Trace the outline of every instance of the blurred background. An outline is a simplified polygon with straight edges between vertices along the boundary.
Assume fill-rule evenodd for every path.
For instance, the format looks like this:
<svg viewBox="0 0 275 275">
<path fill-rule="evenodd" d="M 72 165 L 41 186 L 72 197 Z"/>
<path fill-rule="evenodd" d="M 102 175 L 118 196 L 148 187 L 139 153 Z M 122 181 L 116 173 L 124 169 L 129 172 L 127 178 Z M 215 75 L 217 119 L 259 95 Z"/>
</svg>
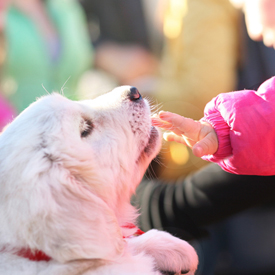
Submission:
<svg viewBox="0 0 275 275">
<path fill-rule="evenodd" d="M 114 88 L 119 85 L 134 85 L 159 110 L 171 111 L 195 119 L 202 118 L 205 104 L 218 94 L 243 89 L 256 89 L 261 83 L 275 74 L 275 52 L 273 48 L 266 47 L 263 42 L 251 40 L 248 34 L 243 12 L 228 0 L 39 0 L 0 0 L 0 130 L 37 98 L 52 92 L 57 91 L 74 100 L 93 98 Z M 197 241 L 201 264 L 197 274 L 207 275 L 234 274 L 275 274 L 275 263 L 273 256 L 275 249 L 275 209 L 273 204 L 268 204 L 247 211 L 208 228 L 211 233 L 207 239 Z M 154 171 L 149 176 L 168 181 L 180 178 L 195 172 L 207 163 L 193 156 L 190 150 L 181 144 L 164 142 L 160 155 L 152 165 Z"/>
</svg>

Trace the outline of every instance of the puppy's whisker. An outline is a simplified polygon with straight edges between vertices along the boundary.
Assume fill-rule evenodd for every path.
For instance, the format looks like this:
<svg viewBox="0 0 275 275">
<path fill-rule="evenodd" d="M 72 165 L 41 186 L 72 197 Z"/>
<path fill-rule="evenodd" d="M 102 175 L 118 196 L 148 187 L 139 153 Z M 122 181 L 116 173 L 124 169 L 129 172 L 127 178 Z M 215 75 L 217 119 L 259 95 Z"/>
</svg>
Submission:
<svg viewBox="0 0 275 275">
<path fill-rule="evenodd" d="M 157 177 L 154 171 L 151 163 L 150 162 L 148 169 L 147 168 L 147 173 L 145 175 L 146 179 L 151 180 Z"/>
<path fill-rule="evenodd" d="M 145 97 L 148 102 L 150 106 L 151 112 L 153 114 L 158 113 L 162 107 L 163 105 L 162 103 L 158 103 L 156 100 L 156 99 L 151 98 L 147 96 L 148 97 Z"/>
<path fill-rule="evenodd" d="M 72 76 L 68 77 L 68 78 L 65 82 L 61 88 L 59 93 L 64 96 L 64 92 L 65 86 L 71 77 Z"/>
<path fill-rule="evenodd" d="M 155 157 L 155 161 L 158 165 L 163 166 L 164 166 L 163 160 L 162 162 L 160 158 L 161 157 L 157 157 L 156 159 Z M 162 158 L 164 159 L 163 156 Z"/>
<path fill-rule="evenodd" d="M 159 103 L 158 104 L 154 104 L 150 105 L 151 109 L 151 112 L 155 114 L 156 113 L 157 113 L 162 109 L 163 105 L 164 104 Z"/>
<path fill-rule="evenodd" d="M 50 95 L 50 93 L 45 87 L 43 83 L 42 85 L 43 89 L 45 90 L 48 95 Z"/>
</svg>

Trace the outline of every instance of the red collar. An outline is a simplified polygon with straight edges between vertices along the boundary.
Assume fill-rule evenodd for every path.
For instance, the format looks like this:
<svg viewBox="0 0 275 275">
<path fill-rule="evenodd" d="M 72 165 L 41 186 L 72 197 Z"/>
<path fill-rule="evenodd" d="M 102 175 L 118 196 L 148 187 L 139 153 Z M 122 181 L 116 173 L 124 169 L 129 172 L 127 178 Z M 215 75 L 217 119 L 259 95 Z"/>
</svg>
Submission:
<svg viewBox="0 0 275 275">
<path fill-rule="evenodd" d="M 39 250 L 32 250 L 29 248 L 23 248 L 15 252 L 15 251 L 7 249 L 4 245 L 4 247 L 0 248 L 0 252 L 10 251 L 11 252 L 15 255 L 28 259 L 32 261 L 50 261 L 51 259 L 51 257 L 50 257 L 43 252 Z"/>
<path fill-rule="evenodd" d="M 52 259 L 42 251 L 38 250 L 32 250 L 29 248 L 22 248 L 22 249 L 15 253 L 15 255 L 28 259 L 31 261 L 49 261 Z M 123 238 L 126 238 L 134 236 L 138 236 L 144 234 L 144 232 L 134 225 L 129 223 L 122 227 L 129 229 L 136 229 L 135 233 L 133 235 L 129 236 L 123 236 Z M 6 249 L 2 249 L 1 251 L 5 250 Z"/>
<path fill-rule="evenodd" d="M 145 233 L 146 232 L 144 232 L 138 228 L 138 227 L 131 223 L 129 223 L 127 224 L 121 227 L 124 227 L 122 228 L 132 229 L 136 229 L 136 231 L 130 236 L 123 236 L 123 238 L 126 238 L 134 236 L 139 236 Z"/>
<path fill-rule="evenodd" d="M 51 257 L 50 257 L 43 252 L 39 250 L 33 250 L 33 251 L 29 248 L 24 248 L 15 253 L 18 256 L 26 258 L 32 261 L 50 261 L 51 259 Z"/>
</svg>

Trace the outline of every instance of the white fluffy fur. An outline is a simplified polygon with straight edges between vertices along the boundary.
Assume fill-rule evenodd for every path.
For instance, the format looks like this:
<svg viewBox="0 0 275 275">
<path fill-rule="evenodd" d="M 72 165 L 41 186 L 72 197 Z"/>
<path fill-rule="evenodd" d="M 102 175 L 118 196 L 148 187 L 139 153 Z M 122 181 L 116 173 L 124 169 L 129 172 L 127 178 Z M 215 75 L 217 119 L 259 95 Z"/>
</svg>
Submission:
<svg viewBox="0 0 275 275">
<path fill-rule="evenodd" d="M 54 94 L 41 98 L 18 116 L 5 130 L 0 137 L 0 274 L 25 275 L 71 275 L 75 274 L 96 275 L 154 275 L 161 274 L 159 270 L 168 270 L 177 272 L 188 269 L 192 275 L 197 267 L 198 259 L 195 251 L 189 244 L 164 232 L 152 230 L 138 237 L 125 238 L 121 236 L 132 234 L 131 230 L 122 227 L 128 223 L 135 223 L 137 213 L 130 203 L 130 199 L 150 162 L 160 150 L 160 138 L 157 130 L 151 127 L 149 105 L 146 100 L 131 101 L 127 96 L 130 87 L 123 86 L 93 100 L 75 102 L 67 99 L 58 94 Z M 44 261 L 36 262 L 17 256 L 15 251 L 25 247 L 41 250 L 53 259 L 48 262 Z M 81 138 L 87 121 L 91 121 L 93 126 L 91 133 Z"/>
</svg>

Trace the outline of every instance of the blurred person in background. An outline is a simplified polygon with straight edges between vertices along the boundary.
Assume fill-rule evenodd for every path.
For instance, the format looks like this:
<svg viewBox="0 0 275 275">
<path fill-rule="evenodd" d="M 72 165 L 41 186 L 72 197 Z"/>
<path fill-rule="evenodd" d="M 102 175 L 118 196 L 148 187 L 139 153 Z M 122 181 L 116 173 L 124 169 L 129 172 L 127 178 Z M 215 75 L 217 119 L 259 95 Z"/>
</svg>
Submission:
<svg viewBox="0 0 275 275">
<path fill-rule="evenodd" d="M 183 144 L 164 144 L 160 161 L 164 163 L 164 167 L 160 166 L 157 175 L 161 180 L 144 180 L 138 189 L 136 202 L 141 208 L 140 224 L 142 229 L 161 228 L 187 239 L 202 238 L 208 234 L 209 238 L 199 243 L 201 266 L 199 274 L 274 274 L 275 267 L 273 257 L 275 246 L 270 241 L 274 233 L 274 220 L 275 214 L 274 205 L 275 193 L 274 176 L 267 177 L 230 175 L 215 165 L 208 165 L 201 170 L 197 171 L 199 167 L 206 164 L 191 155 Z M 164 54 L 164 66 L 160 73 L 163 79 L 155 95 L 159 102 L 163 104 L 163 109 L 198 119 L 202 117 L 204 105 L 218 93 L 244 89 L 256 89 L 261 83 L 275 74 L 275 54 L 273 49 L 265 46 L 273 46 L 275 40 L 273 35 L 275 14 L 273 0 L 261 0 L 233 1 L 236 6 L 243 8 L 245 19 L 245 23 L 240 12 L 234 9 L 227 0 L 223 1 L 202 0 L 182 1 L 171 0 L 166 7 L 166 20 L 164 16 L 164 27 L 174 30 L 166 35 Z M 239 212 L 263 204 L 265 204 L 237 216 Z M 265 44 L 250 39 L 263 40 Z M 171 8 L 174 4 L 174 13 Z M 256 36 L 253 31 L 257 30 Z"/>
<path fill-rule="evenodd" d="M 238 8 L 242 8 L 245 15 L 247 29 L 249 35 L 253 40 L 258 41 L 263 41 L 266 46 L 275 48 L 275 2 L 271 0 L 231 0 L 234 6 Z"/>
<path fill-rule="evenodd" d="M 99 94 L 120 85 L 130 85 L 135 86 L 145 93 L 150 89 L 150 84 L 155 76 L 158 68 L 158 56 L 151 42 L 151 35 L 149 32 L 149 26 L 146 21 L 145 8 L 143 1 L 139 0 L 104 0 L 100 1 L 96 0 L 80 0 L 87 17 L 91 40 L 95 48 L 95 57 L 94 70 L 92 70 L 85 75 L 79 89 L 83 95 L 87 97 L 91 96 L 91 87 L 97 86 L 95 89 Z"/>
<path fill-rule="evenodd" d="M 75 99 L 93 97 L 117 86 L 125 84 L 136 85 L 148 76 L 153 75 L 157 67 L 157 59 L 151 51 L 141 1 L 95 1 L 53 0 L 6 0 L 4 22 L 4 32 L 6 56 L 2 72 L 2 89 L 14 104 L 19 113 L 38 97 L 52 91 L 60 91 L 70 98 Z M 96 70 L 104 71 L 108 75 L 102 78 L 101 74 L 97 74 Z"/>
<path fill-rule="evenodd" d="M 72 99 L 77 99 L 76 90 L 78 79 L 92 65 L 93 52 L 89 37 L 84 13 L 78 2 L 73 0 L 6 0 L 5 10 L 2 14 L 4 36 L 5 44 L 5 57 L 2 69 L 1 84 L 2 90 L 15 106 L 17 112 L 20 112 L 39 97 L 49 92 L 56 91 L 61 92 Z"/>
<path fill-rule="evenodd" d="M 4 96 L 2 91 L 0 87 L 0 133 L 6 124 L 7 125 L 12 120 L 15 115 L 15 113 L 14 109 L 8 101 Z M 1 74 L 1 69 L 4 61 L 5 53 L 3 29 L 4 25 L 4 16 L 6 8 L 6 3 L 7 2 L 3 1 L 0 4 L 0 72 Z"/>
<path fill-rule="evenodd" d="M 157 71 L 157 58 L 152 49 L 145 19 L 142 1 L 136 0 L 123 1 L 119 0 L 115 1 L 106 0 L 102 1 L 85 0 L 80 1 L 81 7 L 77 1 L 51 0 L 4 0 L 1 9 L 2 31 L 2 57 L 1 83 L 1 87 L 5 94 L 14 104 L 19 113 L 39 97 L 49 92 L 58 91 L 73 99 L 94 97 L 111 89 L 118 85 L 127 84 L 141 86 L 146 90 L 151 77 Z"/>
</svg>

